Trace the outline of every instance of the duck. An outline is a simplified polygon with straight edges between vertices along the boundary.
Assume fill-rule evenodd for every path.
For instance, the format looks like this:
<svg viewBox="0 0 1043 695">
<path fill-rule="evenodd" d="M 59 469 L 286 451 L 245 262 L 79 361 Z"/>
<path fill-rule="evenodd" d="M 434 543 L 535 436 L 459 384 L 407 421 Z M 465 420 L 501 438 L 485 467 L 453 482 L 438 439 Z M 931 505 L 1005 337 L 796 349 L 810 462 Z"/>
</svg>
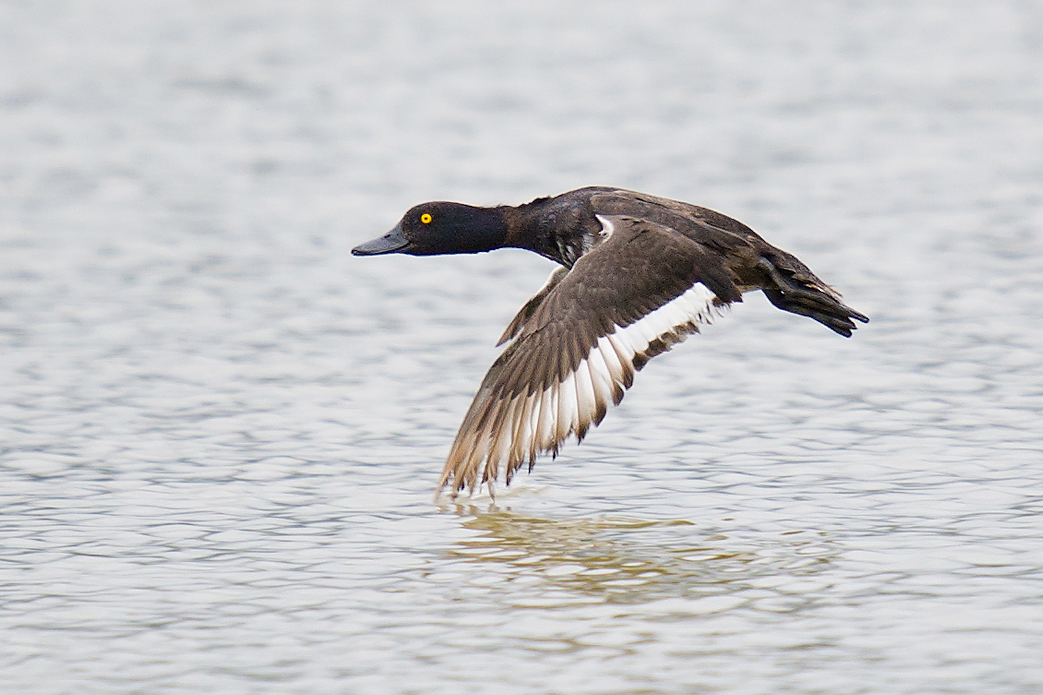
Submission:
<svg viewBox="0 0 1043 695">
<path fill-rule="evenodd" d="M 354 256 L 471 254 L 506 248 L 527 249 L 557 263 L 545 285 L 519 309 L 496 345 L 505 346 L 484 377 L 451 446 L 435 495 L 449 487 L 454 498 L 465 489 L 472 495 L 485 484 L 492 498 L 502 469 L 507 486 L 523 465 L 531 472 L 539 454 L 556 454 L 571 435 L 579 443 L 620 401 L 646 363 L 711 323 L 746 293 L 760 290 L 777 309 L 814 319 L 841 336 L 850 337 L 858 322 L 868 323 L 868 317 L 844 304 L 839 293 L 821 280 L 795 256 L 772 245 L 745 224 L 713 210 L 684 202 L 615 187 L 589 186 L 515 206 L 481 207 L 446 201 L 425 202 L 410 208 L 392 230 L 351 250 Z"/>
</svg>

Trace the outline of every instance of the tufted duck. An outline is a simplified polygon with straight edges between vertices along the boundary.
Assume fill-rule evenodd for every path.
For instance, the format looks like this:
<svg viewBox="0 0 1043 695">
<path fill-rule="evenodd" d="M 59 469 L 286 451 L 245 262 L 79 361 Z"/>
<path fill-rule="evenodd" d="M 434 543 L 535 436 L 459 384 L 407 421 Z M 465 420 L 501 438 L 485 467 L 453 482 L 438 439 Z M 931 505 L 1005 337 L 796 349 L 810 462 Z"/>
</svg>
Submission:
<svg viewBox="0 0 1043 695">
<path fill-rule="evenodd" d="M 449 202 L 429 202 L 412 207 L 390 233 L 353 249 L 354 256 L 399 253 L 418 255 L 473 253 L 508 247 L 528 249 L 559 263 L 544 287 L 516 314 L 498 343 L 511 342 L 489 370 L 464 418 L 445 465 L 438 489 L 451 485 L 454 493 L 487 483 L 491 495 L 502 464 L 507 485 L 524 462 L 531 473 L 537 453 L 556 453 L 571 433 L 581 442 L 590 427 L 601 422 L 609 406 L 618 404 L 644 364 L 712 321 L 729 303 L 742 301 L 742 293 L 760 289 L 777 308 L 813 318 L 846 338 L 866 316 L 841 303 L 839 294 L 816 277 L 799 259 L 771 245 L 744 224 L 712 210 L 669 199 L 608 187 L 587 187 L 522 205 L 484 208 Z"/>
</svg>

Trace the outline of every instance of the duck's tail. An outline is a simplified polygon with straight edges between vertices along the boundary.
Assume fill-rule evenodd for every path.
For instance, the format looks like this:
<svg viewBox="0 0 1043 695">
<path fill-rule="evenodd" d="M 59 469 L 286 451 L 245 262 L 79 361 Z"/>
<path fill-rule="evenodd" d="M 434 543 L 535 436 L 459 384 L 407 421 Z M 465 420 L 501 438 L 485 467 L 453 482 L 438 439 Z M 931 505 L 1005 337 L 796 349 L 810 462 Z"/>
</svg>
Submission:
<svg viewBox="0 0 1043 695">
<path fill-rule="evenodd" d="M 840 294 L 820 280 L 802 263 L 792 255 L 780 252 L 763 255 L 757 265 L 767 276 L 768 280 L 761 289 L 773 305 L 785 311 L 810 317 L 845 337 L 850 337 L 856 328 L 854 320 L 867 323 L 868 317 L 842 303 Z"/>
</svg>

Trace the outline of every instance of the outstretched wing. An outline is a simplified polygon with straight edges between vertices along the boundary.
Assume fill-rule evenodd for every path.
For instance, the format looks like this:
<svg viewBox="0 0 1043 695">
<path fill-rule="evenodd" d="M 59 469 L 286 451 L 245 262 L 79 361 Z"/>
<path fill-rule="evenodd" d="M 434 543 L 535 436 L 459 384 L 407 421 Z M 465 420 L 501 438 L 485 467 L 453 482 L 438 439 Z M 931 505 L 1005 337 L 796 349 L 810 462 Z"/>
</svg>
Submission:
<svg viewBox="0 0 1043 695">
<path fill-rule="evenodd" d="M 571 433 L 581 441 L 591 426 L 600 424 L 610 404 L 618 404 L 643 364 L 709 323 L 724 305 L 741 299 L 739 288 L 717 254 L 669 226 L 623 215 L 598 215 L 608 239 L 580 258 L 570 271 L 556 270 L 545 288 L 524 306 L 503 336 L 513 340 L 488 371 L 464 419 L 445 464 L 439 488 L 451 484 L 454 492 L 489 482 L 490 493 L 503 465 L 508 483 L 525 461 L 531 469 L 537 453 L 556 452 Z"/>
</svg>

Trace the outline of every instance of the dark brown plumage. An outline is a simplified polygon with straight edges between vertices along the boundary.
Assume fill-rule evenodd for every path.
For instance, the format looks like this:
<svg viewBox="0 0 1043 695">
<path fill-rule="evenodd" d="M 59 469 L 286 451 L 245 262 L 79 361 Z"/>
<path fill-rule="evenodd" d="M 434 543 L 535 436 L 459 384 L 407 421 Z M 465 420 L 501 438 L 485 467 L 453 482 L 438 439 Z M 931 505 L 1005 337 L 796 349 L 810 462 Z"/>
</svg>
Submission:
<svg viewBox="0 0 1043 695">
<path fill-rule="evenodd" d="M 420 204 L 406 213 L 399 225 L 385 236 L 354 249 L 355 255 L 471 253 L 505 247 L 528 248 L 561 264 L 541 290 L 525 304 L 506 329 L 499 343 L 510 343 L 488 371 L 462 423 L 447 460 L 440 483 L 457 491 L 488 483 L 490 492 L 502 464 L 508 485 L 516 470 L 527 462 L 530 470 L 538 452 L 555 453 L 571 433 L 581 441 L 591 426 L 599 424 L 610 406 L 619 403 L 640 367 L 710 321 L 728 304 L 742 301 L 742 293 L 760 289 L 777 308 L 813 318 L 841 335 L 850 336 L 857 322 L 868 318 L 840 302 L 840 296 L 793 256 L 767 243 L 748 226 L 714 211 L 678 201 L 607 187 L 588 187 L 516 207 L 481 208 L 442 202 Z"/>
</svg>

